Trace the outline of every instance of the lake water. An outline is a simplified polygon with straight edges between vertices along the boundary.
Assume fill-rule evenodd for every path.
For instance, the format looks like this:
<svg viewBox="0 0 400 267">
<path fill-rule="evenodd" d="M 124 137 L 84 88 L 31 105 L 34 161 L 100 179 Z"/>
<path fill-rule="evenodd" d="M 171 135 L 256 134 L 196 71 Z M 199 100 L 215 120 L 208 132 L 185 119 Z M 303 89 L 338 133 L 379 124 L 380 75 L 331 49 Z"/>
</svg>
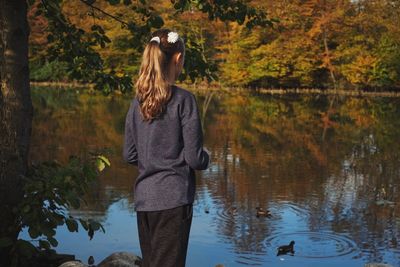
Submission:
<svg viewBox="0 0 400 267">
<path fill-rule="evenodd" d="M 382 262 L 400 266 L 400 118 L 400 98 L 371 98 L 311 96 L 277 96 L 215 93 L 206 108 L 206 94 L 195 93 L 203 118 L 205 145 L 212 153 L 212 166 L 207 170 L 197 173 L 197 192 L 194 205 L 194 214 L 187 259 L 187 267 L 204 267 L 219 264 L 226 266 L 347 266 L 362 266 L 368 262 Z M 91 241 L 85 232 L 71 233 L 64 227 L 57 228 L 58 252 L 73 254 L 85 263 L 91 254 L 98 264 L 105 256 L 117 251 L 127 251 L 140 254 L 132 192 L 137 170 L 123 162 L 121 154 L 125 117 L 130 101 L 129 97 L 92 95 L 72 90 L 34 88 L 32 92 L 35 110 L 32 135 L 31 160 L 42 161 L 56 159 L 64 163 L 71 154 L 83 156 L 93 149 L 108 148 L 111 167 L 104 172 L 85 198 L 88 204 L 78 210 L 69 210 L 72 215 L 98 219 L 104 226 L 107 233 L 98 232 Z M 277 256 L 277 246 L 288 244 L 291 240 L 295 241 L 295 254 Z M 256 216 L 256 207 L 267 209 L 273 214 L 268 218 Z M 28 237 L 24 231 L 21 236 Z"/>
</svg>

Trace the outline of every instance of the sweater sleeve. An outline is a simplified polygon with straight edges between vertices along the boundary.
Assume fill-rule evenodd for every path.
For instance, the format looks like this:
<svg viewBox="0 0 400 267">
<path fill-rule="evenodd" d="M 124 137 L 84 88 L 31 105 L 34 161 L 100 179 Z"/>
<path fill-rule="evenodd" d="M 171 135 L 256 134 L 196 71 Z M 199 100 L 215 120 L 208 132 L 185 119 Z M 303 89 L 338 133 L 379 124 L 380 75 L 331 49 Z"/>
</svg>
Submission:
<svg viewBox="0 0 400 267">
<path fill-rule="evenodd" d="M 134 101 L 132 101 L 126 116 L 125 127 L 125 131 L 123 149 L 123 158 L 126 162 L 134 165 L 138 165 L 138 155 L 133 134 L 133 117 L 134 105 Z"/>
<path fill-rule="evenodd" d="M 203 136 L 200 117 L 198 108 L 196 100 L 194 95 L 190 94 L 189 96 L 185 98 L 182 104 L 181 111 L 181 119 L 182 131 L 184 146 L 184 156 L 185 160 L 192 169 L 199 170 L 203 170 L 207 168 L 209 164 L 209 156 L 207 152 L 203 150 Z"/>
</svg>

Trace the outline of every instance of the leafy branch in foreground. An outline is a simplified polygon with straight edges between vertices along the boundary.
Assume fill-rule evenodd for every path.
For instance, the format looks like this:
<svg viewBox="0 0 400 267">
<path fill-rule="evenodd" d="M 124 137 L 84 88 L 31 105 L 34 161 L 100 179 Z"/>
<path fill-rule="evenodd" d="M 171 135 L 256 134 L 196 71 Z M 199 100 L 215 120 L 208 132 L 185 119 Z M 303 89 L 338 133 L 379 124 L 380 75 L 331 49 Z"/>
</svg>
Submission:
<svg viewBox="0 0 400 267">
<path fill-rule="evenodd" d="M 13 261 L 11 266 L 20 266 L 23 261 L 28 261 L 40 251 L 53 251 L 50 247 L 58 247 L 58 242 L 55 237 L 57 227 L 65 224 L 70 232 L 78 232 L 79 223 L 87 233 L 90 239 L 94 237 L 94 232 L 101 230 L 105 233 L 104 227 L 98 222 L 92 219 L 76 218 L 68 214 L 69 208 L 78 209 L 84 201 L 83 197 L 100 173 L 104 170 L 106 166 L 110 166 L 110 162 L 104 155 L 92 154 L 89 160 L 85 161 L 72 155 L 67 163 L 64 167 L 55 161 L 41 163 L 31 167 L 28 177 L 25 178 L 24 193 L 24 197 L 18 206 L 13 208 L 13 211 L 16 215 L 17 220 L 16 224 L 20 225 L 21 229 L 27 228 L 30 237 L 39 244 L 37 247 L 27 240 L 19 239 L 15 242 L 7 238 L 0 238 L 0 247 L 5 247 L 12 246 L 11 252 Z"/>
<path fill-rule="evenodd" d="M 267 27 L 271 27 L 275 21 L 271 19 L 268 19 L 266 12 L 261 9 L 254 7 L 250 6 L 248 2 L 240 0 L 223 0 L 219 1 L 197 0 L 171 0 L 177 12 L 183 12 L 195 8 L 202 12 L 207 14 L 210 20 L 214 20 L 219 19 L 222 21 L 229 21 L 236 22 L 240 25 L 244 24 L 246 28 L 251 29 L 256 26 Z"/>
</svg>

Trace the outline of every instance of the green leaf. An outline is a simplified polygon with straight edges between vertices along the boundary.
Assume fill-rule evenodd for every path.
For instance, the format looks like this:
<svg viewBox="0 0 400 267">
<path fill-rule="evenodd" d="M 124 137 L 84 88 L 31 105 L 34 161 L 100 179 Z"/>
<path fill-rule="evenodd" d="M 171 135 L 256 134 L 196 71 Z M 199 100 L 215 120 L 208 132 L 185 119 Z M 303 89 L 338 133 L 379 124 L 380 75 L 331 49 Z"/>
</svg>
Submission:
<svg viewBox="0 0 400 267">
<path fill-rule="evenodd" d="M 39 240 L 39 247 L 42 248 L 46 249 L 50 249 L 50 243 L 48 241 L 44 240 Z"/>
<path fill-rule="evenodd" d="M 150 22 L 151 23 L 151 27 L 157 28 L 161 28 L 164 24 L 164 23 L 163 19 L 159 16 L 153 16 Z"/>
<path fill-rule="evenodd" d="M 70 232 L 78 232 L 78 223 L 73 219 L 66 219 L 66 221 L 67 227 Z"/>
<path fill-rule="evenodd" d="M 90 227 L 88 231 L 88 235 L 90 239 L 91 241 L 94 235 L 94 230 Z"/>
<path fill-rule="evenodd" d="M 51 218 L 52 222 L 56 224 L 57 225 L 63 225 L 64 223 L 64 219 L 65 219 L 64 215 L 63 215 L 56 213 L 52 213 L 52 215 L 49 214 L 49 218 Z"/>
<path fill-rule="evenodd" d="M 87 231 L 88 229 L 88 225 L 87 221 L 86 221 L 83 219 L 79 219 L 80 222 L 83 228 Z"/>
<path fill-rule="evenodd" d="M 103 233 L 107 232 L 105 230 L 105 229 L 102 224 L 100 224 L 100 228 L 101 228 Z"/>
<path fill-rule="evenodd" d="M 99 158 L 103 161 L 109 166 L 111 166 L 111 164 L 109 160 L 109 159 L 102 155 L 99 155 L 98 158 Z"/>
<path fill-rule="evenodd" d="M 97 159 L 96 162 L 97 168 L 100 172 L 104 170 L 107 164 L 107 166 L 110 166 L 111 165 L 110 161 L 104 156 L 103 155 L 99 155 L 98 157 L 97 155 Z"/>
<path fill-rule="evenodd" d="M 84 175 L 88 180 L 92 180 L 96 178 L 97 176 L 96 170 L 92 165 L 86 164 L 88 165 L 84 165 L 82 169 Z"/>
<path fill-rule="evenodd" d="M 101 226 L 101 224 L 97 222 L 92 220 L 90 223 L 91 228 L 95 231 L 99 230 Z"/>
<path fill-rule="evenodd" d="M 57 247 L 58 246 L 58 242 L 55 238 L 51 237 L 49 238 L 47 238 L 50 243 L 53 247 Z"/>
<path fill-rule="evenodd" d="M 97 159 L 96 161 L 97 169 L 101 172 L 105 169 L 105 165 L 104 161 L 100 160 L 102 159 Z"/>
<path fill-rule="evenodd" d="M 111 39 L 110 39 L 105 35 L 104 34 L 103 39 L 106 43 L 110 43 L 111 41 Z"/>
<path fill-rule="evenodd" d="M 50 225 L 46 224 L 44 225 L 42 225 L 41 228 L 42 231 L 45 236 L 48 237 L 54 236 L 56 233 L 56 232 Z"/>
<path fill-rule="evenodd" d="M 40 234 L 36 227 L 31 227 L 33 226 L 29 227 L 28 232 L 31 238 L 35 239 L 36 238 L 40 235 Z"/>
</svg>

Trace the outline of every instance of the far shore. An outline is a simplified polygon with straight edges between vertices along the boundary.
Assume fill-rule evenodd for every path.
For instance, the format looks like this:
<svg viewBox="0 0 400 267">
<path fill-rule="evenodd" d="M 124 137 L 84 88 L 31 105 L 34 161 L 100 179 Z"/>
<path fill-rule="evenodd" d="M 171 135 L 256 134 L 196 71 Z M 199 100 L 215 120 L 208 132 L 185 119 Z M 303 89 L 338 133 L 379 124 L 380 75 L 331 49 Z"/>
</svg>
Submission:
<svg viewBox="0 0 400 267">
<path fill-rule="evenodd" d="M 255 88 L 233 87 L 229 87 L 221 85 L 189 84 L 178 84 L 192 91 L 207 92 L 213 91 L 214 92 L 225 92 L 229 93 L 240 92 L 249 92 L 274 95 L 296 94 L 315 95 L 329 95 L 352 96 L 381 97 L 400 97 L 400 91 L 379 91 L 365 90 L 343 89 L 330 89 L 308 88 Z M 69 88 L 86 88 L 93 89 L 94 85 L 89 83 L 67 82 L 37 82 L 31 81 L 30 85 L 34 87 L 46 87 Z"/>
</svg>

